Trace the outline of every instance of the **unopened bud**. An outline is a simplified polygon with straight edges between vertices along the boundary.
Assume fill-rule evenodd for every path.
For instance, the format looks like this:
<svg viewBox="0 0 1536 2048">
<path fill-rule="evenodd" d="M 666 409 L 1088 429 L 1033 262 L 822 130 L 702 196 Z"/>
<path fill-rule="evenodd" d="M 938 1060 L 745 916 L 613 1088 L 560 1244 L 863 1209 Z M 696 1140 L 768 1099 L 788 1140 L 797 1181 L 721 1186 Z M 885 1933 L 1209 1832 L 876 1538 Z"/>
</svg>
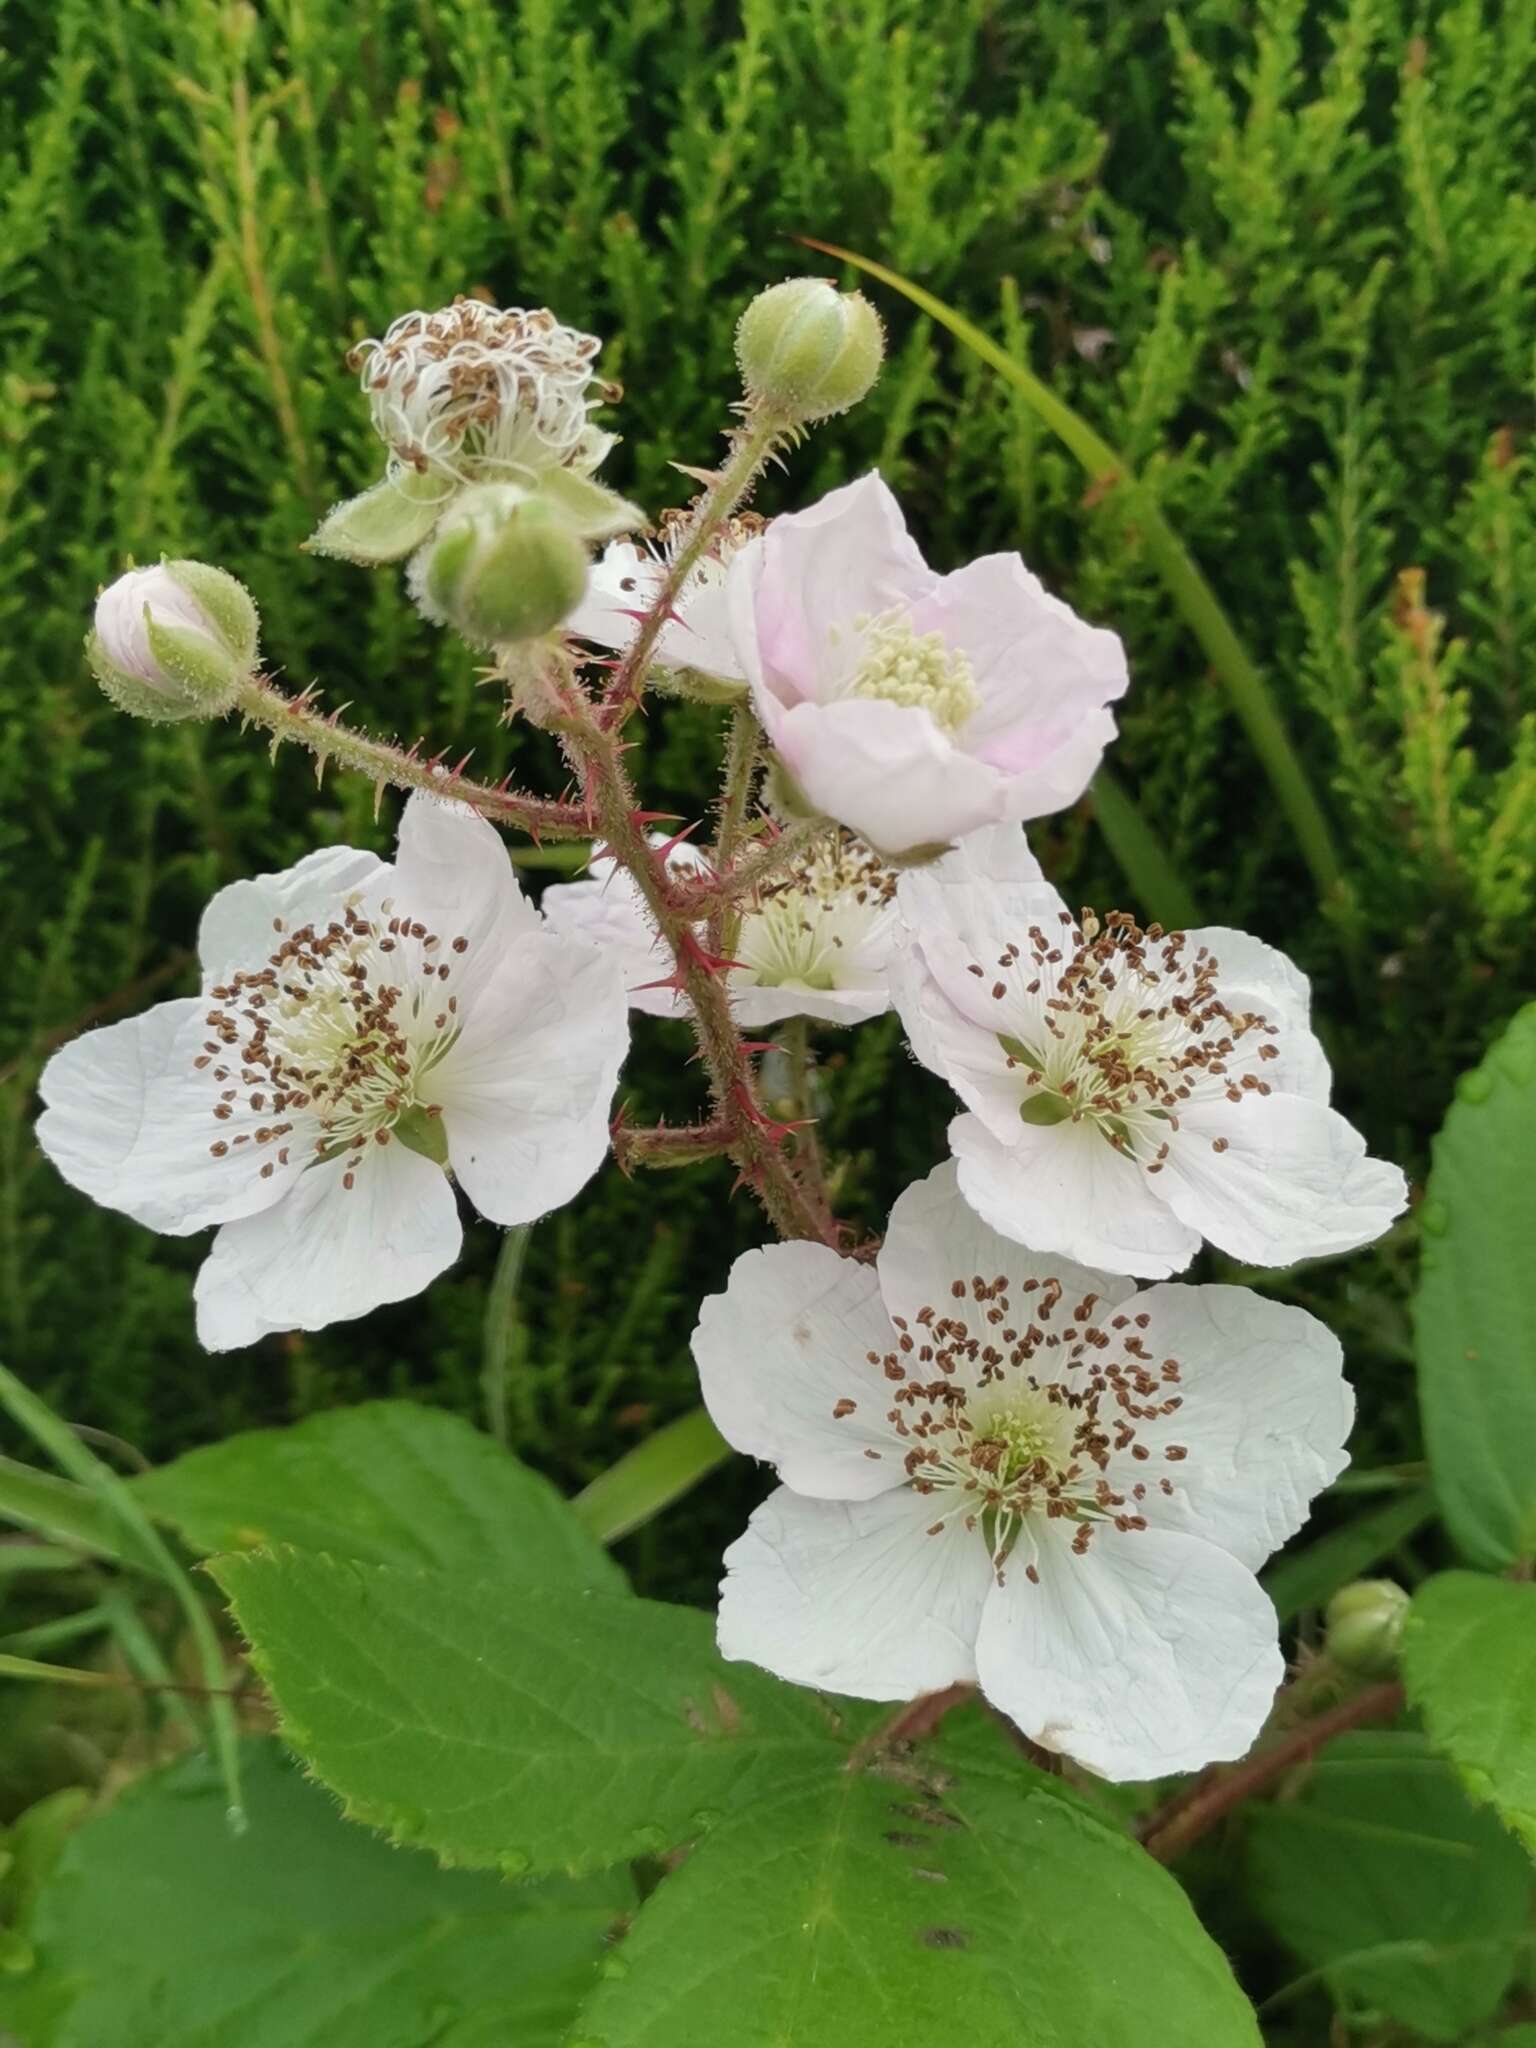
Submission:
<svg viewBox="0 0 1536 2048">
<path fill-rule="evenodd" d="M 216 717 L 231 708 L 239 685 L 255 666 L 258 646 L 258 614 L 250 594 L 232 575 L 198 561 L 177 560 L 125 573 L 99 595 L 86 648 L 91 669 L 106 694 L 122 711 L 160 722 Z"/>
<path fill-rule="evenodd" d="M 1340 1666 L 1362 1677 L 1386 1677 L 1395 1669 L 1410 1597 L 1399 1585 L 1387 1580 L 1360 1580 L 1346 1586 L 1329 1601 L 1325 1614 L 1327 1651 Z"/>
<path fill-rule="evenodd" d="M 793 424 L 808 424 L 842 412 L 867 395 L 879 375 L 884 353 L 884 331 L 874 307 L 858 292 L 843 293 L 827 280 L 801 277 L 772 287 L 755 297 L 739 321 L 736 337 L 737 358 L 747 392 L 753 403 Z"/>
<path fill-rule="evenodd" d="M 482 485 L 463 490 L 455 499 L 435 535 L 410 565 L 410 584 L 417 603 L 428 618 L 451 627 L 473 646 L 501 646 L 547 634 L 573 610 L 585 591 L 589 562 L 587 551 L 560 509 L 518 485 Z"/>
</svg>

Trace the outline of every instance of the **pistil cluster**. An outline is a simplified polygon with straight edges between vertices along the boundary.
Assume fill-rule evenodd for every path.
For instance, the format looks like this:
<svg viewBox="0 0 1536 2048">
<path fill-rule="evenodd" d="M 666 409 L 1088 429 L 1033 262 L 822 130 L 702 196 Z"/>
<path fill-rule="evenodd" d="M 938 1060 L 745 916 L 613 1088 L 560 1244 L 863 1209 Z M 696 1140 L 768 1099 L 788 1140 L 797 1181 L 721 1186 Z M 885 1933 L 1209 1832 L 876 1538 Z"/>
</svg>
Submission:
<svg viewBox="0 0 1536 2048">
<path fill-rule="evenodd" d="M 450 484 L 517 479 L 579 458 L 592 404 L 617 396 L 616 387 L 593 385 L 600 340 L 564 325 L 548 309 L 501 309 L 462 296 L 449 307 L 432 313 L 412 312 L 396 320 L 381 338 L 358 343 L 347 358 L 368 398 L 375 428 L 389 449 L 391 475 L 437 473 Z"/>
<path fill-rule="evenodd" d="M 1169 1418 L 1182 1407 L 1180 1362 L 1153 1356 L 1144 1338 L 1150 1315 L 1125 1309 L 1103 1316 L 1095 1292 L 1074 1301 L 1057 1279 L 1028 1278 L 1017 1289 L 1007 1275 L 953 1280 L 948 1303 L 920 1307 L 913 1319 L 894 1314 L 896 1341 L 891 1351 L 866 1354 L 892 1384 L 892 1405 L 885 1418 L 903 1444 L 906 1481 L 920 1494 L 933 1495 L 942 1512 L 928 1532 L 939 1536 L 956 1514 L 987 1537 L 999 1583 L 1011 1553 L 1034 1517 L 1073 1522 L 1071 1551 L 1081 1557 L 1102 1524 L 1134 1533 L 1149 1526 L 1141 1508 L 1152 1487 L 1171 1497 L 1174 1481 L 1155 1467 L 1182 1463 L 1187 1446 L 1141 1441 L 1139 1427 Z M 844 1397 L 832 1409 L 836 1420 L 856 1413 L 856 1404 Z M 1030 1559 L 1024 1576 L 1036 1583 L 1039 1573 Z"/>
<path fill-rule="evenodd" d="M 430 1130 L 442 1107 L 430 1099 L 430 1077 L 459 1033 L 458 998 L 448 990 L 455 960 L 469 950 L 464 936 L 445 939 L 386 900 L 377 918 L 366 917 L 355 903 L 345 904 L 340 918 L 287 931 L 281 919 L 273 920 L 279 943 L 260 969 L 239 971 L 209 991 L 212 1003 L 204 1019 L 210 1033 L 194 1063 L 219 1089 L 211 1113 L 216 1123 L 254 1126 L 212 1141 L 213 1157 L 237 1156 L 248 1145 L 264 1179 L 289 1163 L 291 1137 L 319 1159 L 390 1142 L 394 1134 L 434 1157 L 444 1151 Z"/>
<path fill-rule="evenodd" d="M 1114 1146 L 1139 1158 L 1149 1171 L 1159 1171 L 1169 1149 L 1160 1127 L 1177 1126 L 1179 1108 L 1195 1094 L 1219 1089 L 1231 1102 L 1272 1090 L 1256 1064 L 1278 1059 L 1277 1028 L 1261 1013 L 1234 1009 L 1222 996 L 1220 962 L 1206 946 L 1153 925 L 1144 930 L 1126 913 L 1112 910 L 1101 921 L 1086 911 L 1080 924 L 1062 911 L 1058 932 L 1030 925 L 1023 946 L 1011 941 L 991 966 L 972 961 L 968 972 L 989 984 L 991 997 L 1005 1005 L 1021 991 L 1031 1012 L 1024 1030 L 999 1032 L 999 1043 L 1025 1089 L 1019 1112 L 1028 1124 L 1091 1120 Z"/>
</svg>

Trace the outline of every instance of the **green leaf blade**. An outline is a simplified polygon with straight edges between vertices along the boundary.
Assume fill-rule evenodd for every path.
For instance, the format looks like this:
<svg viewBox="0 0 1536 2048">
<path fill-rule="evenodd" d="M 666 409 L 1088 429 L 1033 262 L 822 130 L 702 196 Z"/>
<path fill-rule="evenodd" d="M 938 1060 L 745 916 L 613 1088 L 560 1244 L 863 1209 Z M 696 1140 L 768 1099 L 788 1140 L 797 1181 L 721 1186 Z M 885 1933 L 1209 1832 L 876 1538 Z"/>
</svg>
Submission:
<svg viewBox="0 0 1536 2048">
<path fill-rule="evenodd" d="M 357 1560 L 562 1583 L 616 1593 L 625 1586 L 621 1572 L 549 1484 L 460 1418 L 410 1402 L 379 1401 L 315 1416 L 291 1428 L 251 1431 L 195 1451 L 132 1483 L 141 1505 L 176 1527 L 203 1554 L 285 1545 Z"/>
<path fill-rule="evenodd" d="M 1491 1803 L 1536 1855 L 1536 1585 L 1493 1580 L 1463 1571 L 1436 1575 L 1416 1592 L 1405 1627 L 1402 1650 L 1404 1675 L 1411 1703 L 1420 1710 L 1431 1741 L 1451 1759 L 1472 1797 Z"/>
<path fill-rule="evenodd" d="M 1495 2011 L 1512 1978 L 1525 1940 L 1532 1877 L 1518 1846 L 1489 1815 L 1469 1805 L 1454 1774 L 1416 1734 L 1341 1735 L 1309 1768 L 1297 1789 L 1249 1815 L 1247 1838 L 1248 1885 L 1253 1903 L 1279 1937 L 1325 1980 L 1340 2005 L 1382 2011 L 1434 2041 L 1454 2042 Z"/>
<path fill-rule="evenodd" d="M 609 1929 L 634 1901 L 625 1874 L 515 1888 L 481 1874 L 443 1872 L 422 1856 L 397 1853 L 341 1819 L 331 1801 L 267 1740 L 243 1746 L 250 1827 L 238 1838 L 228 1829 L 218 1779 L 195 1758 L 143 1779 L 70 1839 L 25 1917 L 36 1964 L 31 1981 L 0 1988 L 0 2020 L 35 2048 L 331 2048 L 478 2048 L 514 2041 L 522 2048 L 560 2048 L 579 2000 L 595 1979 Z"/>
<path fill-rule="evenodd" d="M 1536 1555 L 1536 1263 L 1536 1183 L 1528 1165 L 1536 1149 L 1536 1004 L 1520 1012 L 1480 1066 L 1464 1076 L 1435 1146 L 1428 1188 L 1421 1210 L 1423 1261 L 1414 1314 L 1420 1402 L 1432 1471 L 1447 1526 L 1466 1559 L 1492 1571 Z"/>
<path fill-rule="evenodd" d="M 549 1590 L 286 1553 L 220 1557 L 211 1563 L 275 1698 L 286 1736 L 357 1818 L 435 1851 L 445 1862 L 521 1873 L 585 1869 L 663 1850 L 708 1828 L 725 1810 L 806 1769 L 833 1769 L 843 1754 L 838 1717 L 814 1697 L 716 1656 L 710 1619 L 694 1611 L 571 1588 Z"/>
<path fill-rule="evenodd" d="M 945 2048 L 960 2041 L 1037 2048 L 1092 2042 L 1095 2048 L 1257 2048 L 1258 2029 L 1219 1949 L 1202 1931 L 1177 1884 L 1136 1846 L 1049 1779 L 1009 1754 L 982 1768 L 967 1747 L 944 1744 L 936 1773 L 896 1765 L 789 1785 L 723 1824 L 648 1901 L 583 2012 L 579 2039 L 627 2048 Z"/>
</svg>

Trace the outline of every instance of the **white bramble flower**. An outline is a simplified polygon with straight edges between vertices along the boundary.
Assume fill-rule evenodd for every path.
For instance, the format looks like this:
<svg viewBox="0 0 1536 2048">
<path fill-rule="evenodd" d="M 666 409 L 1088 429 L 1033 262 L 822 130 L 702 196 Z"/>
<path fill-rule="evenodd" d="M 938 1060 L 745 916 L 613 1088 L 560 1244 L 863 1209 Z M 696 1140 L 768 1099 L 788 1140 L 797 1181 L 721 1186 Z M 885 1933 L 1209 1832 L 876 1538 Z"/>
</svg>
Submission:
<svg viewBox="0 0 1536 2048">
<path fill-rule="evenodd" d="M 1081 796 L 1116 728 L 1107 706 L 1128 685 L 1124 652 L 1114 633 L 1087 625 L 1043 588 L 1016 555 L 992 555 L 942 578 L 925 565 L 888 487 L 874 474 L 833 492 L 805 511 L 777 518 L 729 567 L 727 597 L 736 652 L 769 739 L 807 802 L 887 854 L 943 845 L 992 822 L 1019 821 L 1059 810 Z"/>
<path fill-rule="evenodd" d="M 951 1085 L 967 1107 L 948 1131 L 963 1195 L 995 1229 L 1023 1244 L 1149 1278 L 1186 1267 L 1203 1239 L 1245 1262 L 1271 1266 L 1350 1250 L 1377 1238 L 1404 1207 L 1408 1190 L 1398 1167 L 1367 1156 L 1363 1139 L 1329 1103 L 1330 1068 L 1310 1025 L 1308 981 L 1282 953 L 1241 931 L 1211 927 L 1171 934 L 1116 913 L 1074 918 L 1012 832 L 986 833 L 900 882 L 899 905 L 911 939 L 894 972 L 893 993 L 916 1057 Z"/>
<path fill-rule="evenodd" d="M 563 325 L 548 309 L 499 308 L 461 296 L 451 306 L 432 313 L 413 311 L 394 320 L 381 339 L 366 338 L 348 356 L 370 405 L 373 424 L 388 452 L 389 479 L 430 475 L 441 479 L 445 496 L 454 486 L 483 482 L 534 482 L 543 471 L 564 466 L 587 472 L 600 462 L 608 444 L 591 428 L 590 411 L 614 393 L 595 379 L 601 340 Z"/>
<path fill-rule="evenodd" d="M 612 964 L 548 930 L 521 892 L 495 829 L 463 806 L 417 793 L 405 807 L 394 864 L 345 846 L 316 851 L 285 872 L 230 884 L 208 903 L 198 937 L 204 992 L 73 1040 L 44 1069 L 38 1141 L 66 1179 L 99 1202 L 173 1236 L 221 1226 L 196 1282 L 198 1335 L 210 1351 L 245 1345 L 272 1331 L 319 1328 L 416 1293 L 454 1261 L 462 1241 L 454 1181 L 483 1214 L 504 1225 L 528 1222 L 575 1196 L 607 1152 L 609 1107 L 628 1036 L 624 992 Z"/>
<path fill-rule="evenodd" d="M 1336 1338 L 1304 1311 L 1235 1287 L 1135 1283 L 1022 1249 L 998 1236 L 969 1209 L 947 1164 L 900 1197 L 873 1267 L 805 1242 L 776 1244 L 737 1259 L 726 1291 L 705 1301 L 693 1342 L 705 1401 L 718 1428 L 737 1449 L 776 1465 L 781 1482 L 725 1556 L 719 1648 L 795 1682 L 874 1700 L 905 1700 L 959 1682 L 973 1683 L 1033 1741 L 1114 1779 L 1147 1779 L 1243 1754 L 1260 1730 L 1283 1672 L 1274 1611 L 1254 1572 L 1302 1524 L 1311 1498 L 1342 1471 L 1353 1406 Z"/>
<path fill-rule="evenodd" d="M 691 571 L 655 643 L 652 659 L 659 668 L 695 671 L 741 685 L 746 679 L 731 633 L 726 598 L 727 571 L 732 559 L 763 530 L 761 521 L 745 515 L 731 521 Z M 608 547 L 590 573 L 585 597 L 566 621 L 566 631 L 623 655 L 634 640 L 641 620 L 655 601 L 687 529 L 684 521 L 665 522 L 659 546 L 643 546 L 621 539 Z"/>
<path fill-rule="evenodd" d="M 784 875 L 759 889 L 744 907 L 725 980 L 737 1025 L 754 1031 L 796 1015 L 839 1025 L 862 1021 L 889 1009 L 891 960 L 901 938 L 894 873 L 850 836 L 840 833 L 835 841 L 810 848 Z M 671 965 L 633 879 L 605 855 L 591 862 L 590 878 L 545 889 L 542 906 L 552 928 L 595 944 L 617 963 L 630 992 L 630 1007 L 656 1016 L 686 1017 L 687 999 L 665 981 Z M 668 869 L 683 876 L 706 873 L 706 855 L 681 842 L 667 854 Z"/>
</svg>

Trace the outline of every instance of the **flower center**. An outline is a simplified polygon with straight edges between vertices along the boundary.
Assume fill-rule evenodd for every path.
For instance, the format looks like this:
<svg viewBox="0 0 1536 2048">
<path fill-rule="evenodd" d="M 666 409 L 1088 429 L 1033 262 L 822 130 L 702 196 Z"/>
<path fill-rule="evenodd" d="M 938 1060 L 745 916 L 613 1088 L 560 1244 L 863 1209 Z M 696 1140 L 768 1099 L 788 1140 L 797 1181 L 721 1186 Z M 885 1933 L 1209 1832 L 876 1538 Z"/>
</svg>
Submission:
<svg viewBox="0 0 1536 2048">
<path fill-rule="evenodd" d="M 955 1279 L 947 1303 L 922 1306 L 912 1320 L 894 1315 L 896 1342 L 890 1352 L 867 1354 L 893 1386 L 887 1419 L 901 1443 L 907 1485 L 935 1501 L 936 1517 L 928 1533 L 941 1534 L 956 1516 L 985 1534 L 998 1574 L 1019 1545 L 1027 1578 L 1036 1579 L 1032 1530 L 1044 1519 L 1072 1522 L 1071 1551 L 1081 1556 L 1104 1523 L 1128 1533 L 1148 1527 L 1142 1508 L 1153 1487 L 1166 1497 L 1175 1491 L 1167 1470 L 1184 1462 L 1188 1448 L 1165 1437 L 1165 1422 L 1182 1407 L 1179 1361 L 1154 1356 L 1145 1337 L 1152 1319 L 1132 1303 L 1105 1316 L 1094 1292 L 1074 1301 L 1057 1280 Z M 834 1418 L 852 1414 L 858 1404 L 845 1398 L 834 1405 Z"/>
<path fill-rule="evenodd" d="M 897 875 L 854 836 L 841 832 L 834 841 L 814 847 L 787 875 L 764 886 L 744 916 L 733 952 L 757 984 L 829 990 L 843 985 L 845 964 L 866 939 L 894 898 Z"/>
<path fill-rule="evenodd" d="M 926 710 L 944 732 L 957 733 L 982 702 L 969 661 L 963 652 L 949 645 L 940 632 L 917 634 L 906 614 L 896 613 L 879 618 L 862 618 L 856 621 L 864 637 L 859 661 L 848 686 L 848 694 Z"/>
<path fill-rule="evenodd" d="M 412 312 L 394 321 L 381 340 L 363 341 L 348 357 L 370 402 L 374 426 L 390 452 L 390 473 L 438 474 L 450 483 L 533 479 L 543 470 L 580 461 L 589 426 L 595 361 L 602 345 L 597 338 L 563 326 L 549 310 L 500 309 L 463 297 L 435 313 Z M 611 387 L 598 386 L 600 397 L 614 396 Z"/>
<path fill-rule="evenodd" d="M 1258 1067 L 1279 1057 L 1276 1028 L 1260 1013 L 1233 1009 L 1219 992 L 1220 961 L 1184 933 L 1141 928 L 1126 914 L 1111 911 L 1101 921 L 1087 912 L 1080 927 L 1062 912 L 1062 931 L 1053 936 L 1036 925 L 998 959 L 990 994 L 1030 1017 L 1020 1030 L 998 1032 L 998 1042 L 1021 1083 L 1020 1118 L 1034 1126 L 1089 1121 L 1111 1142 L 1156 1172 L 1167 1154 L 1165 1131 L 1191 1096 L 1219 1089 L 1233 1102 L 1272 1091 Z M 973 962 L 970 972 L 985 980 L 993 969 Z"/>
<path fill-rule="evenodd" d="M 445 940 L 386 901 L 375 918 L 364 917 L 354 897 L 330 923 L 287 930 L 280 919 L 273 922 L 280 940 L 262 968 L 240 971 L 210 991 L 214 1003 L 204 1018 L 211 1034 L 195 1064 L 219 1089 L 211 1114 L 221 1124 L 255 1125 L 211 1144 L 214 1157 L 272 1151 L 259 1170 L 264 1179 L 288 1161 L 291 1134 L 318 1160 L 398 1139 L 444 1164 L 447 1150 L 430 1079 L 459 1034 L 458 998 L 445 987 L 468 940 Z"/>
</svg>

